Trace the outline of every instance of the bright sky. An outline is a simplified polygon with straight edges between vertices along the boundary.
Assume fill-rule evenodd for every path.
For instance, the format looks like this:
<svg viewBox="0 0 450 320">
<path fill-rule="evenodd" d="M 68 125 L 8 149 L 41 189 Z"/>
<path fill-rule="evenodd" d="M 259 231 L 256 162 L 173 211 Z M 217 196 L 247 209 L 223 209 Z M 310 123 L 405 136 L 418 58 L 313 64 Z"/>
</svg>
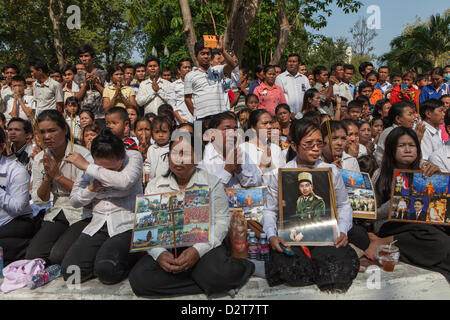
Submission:
<svg viewBox="0 0 450 320">
<path fill-rule="evenodd" d="M 317 32 L 329 37 L 343 37 L 350 38 L 349 30 L 361 15 L 367 18 L 372 14 L 365 13 L 369 6 L 375 5 L 380 8 L 380 15 L 381 29 L 375 31 L 379 33 L 373 42 L 375 48 L 373 52 L 377 57 L 389 51 L 390 47 L 389 42 L 401 33 L 406 26 L 415 22 L 418 16 L 424 23 L 431 15 L 439 13 L 441 14 L 446 10 L 450 8 L 450 4 L 448 0 L 430 0 L 426 1 L 420 0 L 360 0 L 362 5 L 358 13 L 354 13 L 346 15 L 342 10 L 333 4 L 333 14 L 328 20 L 327 26 Z"/>
</svg>

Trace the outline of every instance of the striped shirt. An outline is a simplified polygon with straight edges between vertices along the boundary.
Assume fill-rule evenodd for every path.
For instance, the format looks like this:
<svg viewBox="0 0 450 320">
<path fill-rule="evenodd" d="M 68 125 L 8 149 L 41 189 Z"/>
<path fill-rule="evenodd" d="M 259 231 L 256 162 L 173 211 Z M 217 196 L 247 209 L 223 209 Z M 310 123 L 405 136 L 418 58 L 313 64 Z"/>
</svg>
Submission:
<svg viewBox="0 0 450 320">
<path fill-rule="evenodd" d="M 212 66 L 205 72 L 201 69 L 195 66 L 192 71 L 185 76 L 184 85 L 184 94 L 188 95 L 192 94 L 192 98 L 194 107 L 194 118 L 197 119 L 220 113 L 228 110 L 224 97 L 226 92 L 224 86 L 225 77 L 223 71 L 225 65 Z"/>
</svg>

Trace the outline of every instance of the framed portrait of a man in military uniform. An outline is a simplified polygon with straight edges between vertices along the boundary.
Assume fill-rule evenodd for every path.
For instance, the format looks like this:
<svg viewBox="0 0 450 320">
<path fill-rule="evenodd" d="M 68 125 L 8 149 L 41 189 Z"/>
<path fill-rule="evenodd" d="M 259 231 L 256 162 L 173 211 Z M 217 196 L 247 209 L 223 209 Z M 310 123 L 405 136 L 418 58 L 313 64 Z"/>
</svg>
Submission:
<svg viewBox="0 0 450 320">
<path fill-rule="evenodd" d="M 330 168 L 301 169 L 295 168 L 284 168 L 279 170 L 279 193 L 280 225 L 279 234 L 286 242 L 292 245 L 332 245 L 337 237 L 336 204 L 332 179 L 332 173 Z"/>
</svg>

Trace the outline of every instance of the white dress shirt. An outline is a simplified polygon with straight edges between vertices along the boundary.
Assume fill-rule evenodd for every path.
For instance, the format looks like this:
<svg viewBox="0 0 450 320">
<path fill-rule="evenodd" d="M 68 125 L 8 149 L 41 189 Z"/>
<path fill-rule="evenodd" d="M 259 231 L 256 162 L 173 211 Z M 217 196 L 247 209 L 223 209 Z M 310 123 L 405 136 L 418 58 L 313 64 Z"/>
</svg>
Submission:
<svg viewBox="0 0 450 320">
<path fill-rule="evenodd" d="M 14 93 L 9 85 L 3 85 L 0 90 L 0 112 L 4 113 L 7 107 L 8 103 L 11 99 L 14 100 Z"/>
<path fill-rule="evenodd" d="M 424 121 L 426 129 L 421 142 L 422 159 L 428 161 L 430 156 L 432 153 L 441 149 L 445 146 L 441 136 L 441 132 L 439 128 L 435 128 L 428 123 L 429 122 Z"/>
<path fill-rule="evenodd" d="M 355 171 L 360 172 L 360 168 L 358 162 L 356 158 L 351 156 L 344 151 L 342 155 L 342 159 L 341 160 L 342 164 L 342 168 L 346 170 Z"/>
<path fill-rule="evenodd" d="M 349 86 L 349 85 L 342 81 L 338 83 L 335 83 L 333 86 L 333 93 L 334 95 L 338 95 L 342 97 L 345 97 L 348 101 L 346 102 L 349 102 L 353 100 L 353 95 Z"/>
<path fill-rule="evenodd" d="M 198 164 L 198 168 L 202 169 L 208 172 L 209 174 L 214 175 L 220 179 L 226 188 L 244 188 L 260 186 L 262 185 L 262 176 L 258 171 L 257 166 L 251 164 L 250 160 L 245 158 L 247 154 L 243 154 L 243 162 L 241 165 L 242 171 L 238 174 L 234 173 L 232 174 L 225 170 L 225 158 L 217 152 L 212 143 L 208 143 L 205 148 L 203 158 Z"/>
<path fill-rule="evenodd" d="M 270 174 L 278 172 L 278 168 L 284 167 L 286 163 L 286 159 L 283 155 L 281 148 L 277 145 L 271 143 L 269 144 L 271 153 L 271 163 L 270 167 L 263 168 L 263 170 L 259 167 L 264 150 L 263 148 L 256 146 L 256 144 L 248 142 L 246 142 L 240 145 L 241 151 L 246 154 L 243 159 L 249 159 L 249 165 L 254 166 L 258 174 L 262 176 L 262 185 L 267 186 L 269 182 Z"/>
<path fill-rule="evenodd" d="M 63 210 L 64 214 L 70 225 L 76 222 L 83 220 L 92 216 L 91 209 L 86 207 L 74 208 L 70 203 L 70 192 L 65 189 L 53 179 L 51 186 L 51 195 L 53 195 L 53 205 L 46 213 L 44 219 L 46 221 L 51 221 Z M 45 172 L 43 164 L 43 158 L 44 152 L 42 151 L 35 156 L 32 167 L 33 177 L 32 192 L 32 199 L 35 205 L 42 207 L 46 205 L 50 201 L 44 201 L 38 196 L 37 192 L 41 185 L 45 175 Z M 84 171 L 77 168 L 76 166 L 62 160 L 60 166 L 60 171 L 63 176 L 75 182 L 77 180 L 84 174 Z M 93 163 L 93 159 L 89 151 L 80 145 L 74 144 L 74 152 L 80 153 L 88 162 Z M 68 141 L 64 157 L 68 156 L 70 149 L 70 143 Z"/>
<path fill-rule="evenodd" d="M 287 71 L 285 71 L 276 77 L 275 84 L 281 87 L 283 91 L 286 98 L 287 103 L 290 107 L 291 113 L 295 114 L 302 111 L 302 106 L 303 102 L 304 94 L 310 87 L 309 81 L 307 77 L 302 74 L 298 73 L 294 76 Z"/>
<path fill-rule="evenodd" d="M 145 108 L 145 113 L 149 113 L 152 112 L 156 114 L 160 105 L 168 103 L 168 96 L 169 92 L 170 82 L 162 78 L 158 78 L 157 83 L 159 87 L 159 91 L 157 92 L 154 91 L 152 85 L 152 80 L 148 79 L 142 82 L 139 87 L 138 93 L 136 97 L 136 101 L 138 105 Z"/>
<path fill-rule="evenodd" d="M 169 144 L 162 147 L 155 143 L 148 148 L 147 157 L 144 163 L 144 172 L 149 175 L 150 179 L 161 176 L 167 173 L 169 168 Z"/>
<path fill-rule="evenodd" d="M 185 103 L 184 90 L 184 83 L 180 78 L 174 82 L 170 84 L 168 98 L 168 103 L 173 107 L 174 111 L 177 111 L 180 116 L 185 120 L 189 122 L 193 123 L 194 117 L 187 107 Z"/>
<path fill-rule="evenodd" d="M 335 166 L 318 160 L 313 166 L 313 168 L 332 168 L 332 176 L 337 208 L 338 221 L 339 231 L 345 234 L 352 228 L 353 213 L 345 186 L 341 175 Z M 268 239 L 273 236 L 277 236 L 277 232 L 279 224 L 278 218 L 279 210 L 278 193 L 279 189 L 278 180 L 278 173 L 273 173 L 270 177 L 270 181 L 267 190 L 267 195 L 264 206 L 263 215 L 263 227 Z M 284 168 L 297 168 L 296 157 L 284 166 Z"/>
<path fill-rule="evenodd" d="M 9 121 L 12 117 L 10 113 L 12 112 L 14 104 L 14 98 L 8 100 L 6 111 L 4 114 L 7 121 Z M 22 98 L 23 103 L 24 101 L 25 106 L 29 108 L 33 108 L 33 96 L 24 95 Z M 18 118 L 19 117 L 25 120 L 29 120 L 28 116 L 23 111 L 19 101 L 17 101 L 18 114 Z"/>
<path fill-rule="evenodd" d="M 81 208 L 92 203 L 92 212 L 93 216 L 91 221 L 82 233 L 92 236 L 101 229 L 106 221 L 109 236 L 112 237 L 118 234 L 133 229 L 135 208 L 136 200 L 136 196 L 142 194 L 142 157 L 139 152 L 132 150 L 126 150 L 126 158 L 121 169 L 118 171 L 109 170 L 95 164 L 91 163 L 88 167 L 85 174 L 79 177 L 74 184 L 70 197 L 70 204 L 76 208 Z M 96 192 L 91 192 L 88 188 L 94 179 L 101 183 L 103 188 Z"/>
<path fill-rule="evenodd" d="M 213 175 L 208 174 L 207 172 L 197 168 L 186 187 L 186 189 L 199 188 L 210 188 L 210 201 L 211 205 L 210 208 L 212 216 L 211 231 L 212 243 L 202 243 L 194 244 L 193 247 L 198 251 L 200 258 L 211 250 L 221 245 L 224 238 L 227 235 L 230 221 L 230 217 L 227 197 L 223 185 L 218 178 Z M 144 193 L 149 194 L 180 191 L 179 186 L 172 172 L 168 177 L 159 177 L 149 182 Z M 160 254 L 167 250 L 163 248 L 155 248 L 148 251 L 148 252 L 153 258 L 156 261 Z"/>
<path fill-rule="evenodd" d="M 30 196 L 29 192 L 30 184 L 30 176 L 24 167 L 19 162 L 6 158 L 8 157 L 0 155 L 0 227 L 5 225 L 18 216 L 27 215 L 31 216 L 33 212 L 29 204 Z"/>
<path fill-rule="evenodd" d="M 431 162 L 438 166 L 441 172 L 443 172 L 450 173 L 450 139 L 444 146 L 430 155 L 429 160 Z"/>
</svg>

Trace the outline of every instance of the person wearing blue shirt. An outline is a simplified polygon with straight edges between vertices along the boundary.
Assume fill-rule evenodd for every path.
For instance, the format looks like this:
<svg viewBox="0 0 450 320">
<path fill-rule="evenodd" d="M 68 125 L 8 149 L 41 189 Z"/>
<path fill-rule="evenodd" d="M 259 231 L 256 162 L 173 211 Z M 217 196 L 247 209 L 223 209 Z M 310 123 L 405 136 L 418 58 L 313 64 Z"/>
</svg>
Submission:
<svg viewBox="0 0 450 320">
<path fill-rule="evenodd" d="M 433 70 L 431 77 L 432 83 L 424 87 L 421 92 L 420 97 L 420 103 L 421 103 L 430 99 L 435 99 L 439 100 L 441 96 L 450 93 L 450 86 L 446 83 L 444 83 L 444 69 L 438 67 Z"/>
</svg>

